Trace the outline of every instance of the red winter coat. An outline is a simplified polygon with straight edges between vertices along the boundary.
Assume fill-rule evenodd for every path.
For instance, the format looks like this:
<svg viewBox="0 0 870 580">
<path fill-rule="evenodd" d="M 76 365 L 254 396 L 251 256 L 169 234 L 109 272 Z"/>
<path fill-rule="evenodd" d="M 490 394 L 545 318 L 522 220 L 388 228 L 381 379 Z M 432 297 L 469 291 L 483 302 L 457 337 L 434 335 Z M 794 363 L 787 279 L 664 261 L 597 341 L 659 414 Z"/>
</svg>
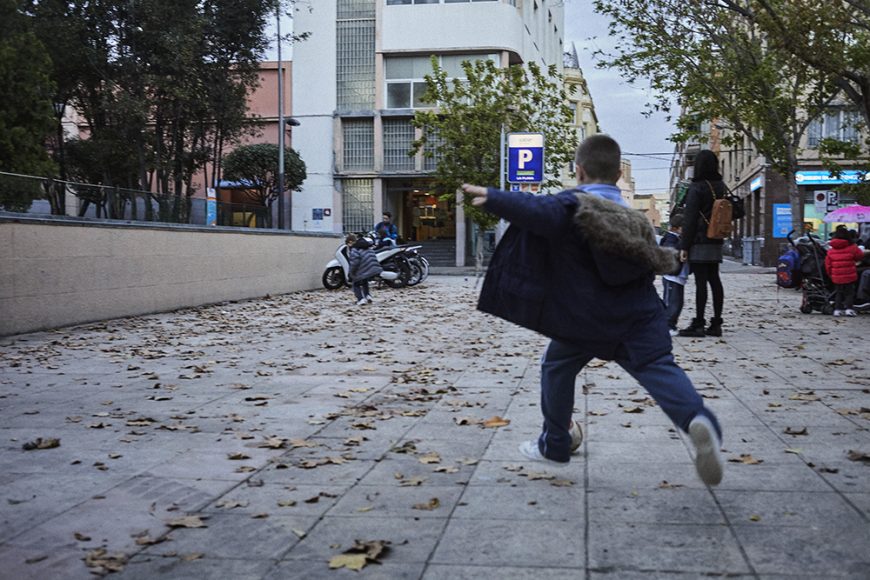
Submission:
<svg viewBox="0 0 870 580">
<path fill-rule="evenodd" d="M 856 261 L 863 259 L 863 252 L 855 245 L 845 239 L 836 238 L 830 241 L 831 248 L 828 252 L 825 259 L 825 267 L 834 284 L 847 284 L 855 282 L 858 278 Z"/>
</svg>

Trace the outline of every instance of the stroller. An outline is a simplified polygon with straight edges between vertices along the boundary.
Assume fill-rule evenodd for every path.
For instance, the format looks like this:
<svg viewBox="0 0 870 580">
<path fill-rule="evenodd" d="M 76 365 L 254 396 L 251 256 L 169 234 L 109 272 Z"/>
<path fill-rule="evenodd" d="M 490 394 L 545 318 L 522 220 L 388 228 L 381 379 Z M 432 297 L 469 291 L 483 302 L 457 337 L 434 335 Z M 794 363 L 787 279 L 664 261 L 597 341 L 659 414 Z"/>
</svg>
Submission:
<svg viewBox="0 0 870 580">
<path fill-rule="evenodd" d="M 828 315 L 832 314 L 834 309 L 833 302 L 835 290 L 832 282 L 826 272 L 824 263 L 827 252 L 818 238 L 809 234 L 793 240 L 793 230 L 786 235 L 790 243 L 795 248 L 799 255 L 801 278 L 802 302 L 799 310 L 806 315 L 816 310 Z"/>
</svg>

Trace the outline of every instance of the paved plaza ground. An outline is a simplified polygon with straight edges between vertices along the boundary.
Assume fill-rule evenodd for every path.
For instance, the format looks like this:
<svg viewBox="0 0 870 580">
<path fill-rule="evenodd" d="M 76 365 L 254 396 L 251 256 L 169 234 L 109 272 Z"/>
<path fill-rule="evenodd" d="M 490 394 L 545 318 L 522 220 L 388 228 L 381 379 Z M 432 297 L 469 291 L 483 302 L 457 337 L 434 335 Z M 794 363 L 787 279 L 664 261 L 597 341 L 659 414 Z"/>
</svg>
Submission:
<svg viewBox="0 0 870 580">
<path fill-rule="evenodd" d="M 720 339 L 675 339 L 675 353 L 725 427 L 726 472 L 721 486 L 707 489 L 695 474 L 687 440 L 620 367 L 595 360 L 578 378 L 575 417 L 587 434 L 580 452 L 566 468 L 555 468 L 523 460 L 516 445 L 538 434 L 538 360 L 546 340 L 474 310 L 478 281 L 472 276 L 434 276 L 415 289 L 376 291 L 374 305 L 355 307 L 350 291 L 315 291 L 198 308 L 0 339 L 0 577 L 12 579 L 90 578 L 95 573 L 123 579 L 460 578 L 603 579 L 730 577 L 745 578 L 870 578 L 870 314 L 851 319 L 799 314 L 799 293 L 775 288 L 772 274 L 731 265 L 726 276 L 725 335 Z M 684 321 L 692 317 L 691 283 Z"/>
</svg>

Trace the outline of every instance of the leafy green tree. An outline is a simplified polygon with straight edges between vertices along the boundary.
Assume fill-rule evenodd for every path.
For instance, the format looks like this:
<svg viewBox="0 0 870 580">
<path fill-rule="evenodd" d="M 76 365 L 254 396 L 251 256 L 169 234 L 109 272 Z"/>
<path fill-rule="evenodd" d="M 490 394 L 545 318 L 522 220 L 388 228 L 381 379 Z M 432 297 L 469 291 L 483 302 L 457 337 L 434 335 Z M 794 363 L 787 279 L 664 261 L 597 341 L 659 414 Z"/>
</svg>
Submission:
<svg viewBox="0 0 870 580">
<path fill-rule="evenodd" d="M 0 0 L 0 171 L 25 174 L 50 175 L 56 169 L 45 148 L 46 140 L 53 132 L 57 122 L 52 110 L 52 96 L 55 90 L 50 75 L 51 63 L 43 45 L 30 29 L 28 20 L 20 14 L 15 0 Z M 0 207 L 10 211 L 27 211 L 34 198 L 42 196 L 43 192 L 40 184 L 34 182 L 28 186 L 21 180 L 0 179 Z"/>
<path fill-rule="evenodd" d="M 753 18 L 772 44 L 789 52 L 805 64 L 829 76 L 835 86 L 841 90 L 841 96 L 860 113 L 862 120 L 858 128 L 863 128 L 865 137 L 863 147 L 827 138 L 820 148 L 823 165 L 834 174 L 841 172 L 844 159 L 863 176 L 870 174 L 870 133 L 865 132 L 870 126 L 870 4 L 865 0 L 847 0 L 835 2 L 811 2 L 807 0 L 753 0 L 746 2 L 724 0 L 723 4 L 743 17 Z M 870 182 L 863 180 L 859 183 L 837 186 L 838 190 L 856 195 L 861 203 L 870 202 Z"/>
<path fill-rule="evenodd" d="M 224 178 L 248 185 L 248 198 L 254 203 L 264 206 L 269 210 L 266 214 L 267 227 L 272 227 L 271 207 L 278 195 L 278 185 L 279 147 L 273 144 L 253 144 L 238 147 L 225 156 L 223 162 Z M 305 164 L 293 148 L 286 148 L 284 154 L 284 188 L 286 192 L 301 190 L 301 186 L 307 176 Z"/>
<path fill-rule="evenodd" d="M 801 231 L 803 204 L 795 181 L 801 138 L 810 123 L 835 96 L 837 90 L 829 74 L 810 67 L 789 52 L 770 42 L 751 15 L 733 11 L 723 3 L 703 2 L 673 2 L 669 0 L 595 0 L 596 11 L 611 17 L 611 33 L 617 40 L 616 54 L 602 55 L 602 66 L 615 66 L 631 82 L 647 78 L 655 96 L 650 108 L 669 112 L 675 98 L 686 113 L 678 121 L 677 141 L 696 136 L 700 121 L 712 121 L 724 129 L 723 145 L 738 146 L 746 138 L 787 181 L 794 229 Z"/>
<path fill-rule="evenodd" d="M 101 144 L 90 151 L 100 156 L 97 165 L 104 168 L 101 183 L 158 192 L 154 197 L 163 213 L 176 221 L 183 221 L 188 203 L 177 198 L 192 195 L 195 176 L 210 163 L 212 168 L 205 182 L 214 182 L 224 145 L 234 143 L 252 129 L 247 114 L 247 96 L 260 81 L 257 72 L 261 56 L 269 41 L 265 34 L 266 25 L 275 15 L 277 0 L 217 0 L 207 1 L 132 0 L 116 3 L 75 0 L 29 0 L 23 4 L 52 56 L 59 97 L 67 100 L 84 117 L 90 138 Z M 130 158 L 130 162 L 119 162 L 117 155 L 122 152 Z"/>
<path fill-rule="evenodd" d="M 572 112 L 567 101 L 567 93 L 555 66 L 543 71 L 534 63 L 499 68 L 489 59 L 462 62 L 465 79 L 450 79 L 433 56 L 433 73 L 425 76 L 427 90 L 423 100 L 436 106 L 431 109 L 418 110 L 413 121 L 415 126 L 423 129 L 423 136 L 415 142 L 411 155 L 422 150 L 425 156 L 436 159 L 436 167 L 433 177 L 435 188 L 442 199 L 453 198 L 462 182 L 499 186 L 499 147 L 501 132 L 540 132 L 544 134 L 546 151 L 545 170 L 546 177 L 545 188 L 561 187 L 558 177 L 561 167 L 572 162 L 577 145 L 577 136 L 570 126 Z M 470 204 L 470 199 L 463 198 L 464 211 L 478 227 L 476 266 L 481 268 L 484 231 L 495 226 L 498 218 Z"/>
<path fill-rule="evenodd" d="M 831 76 L 833 82 L 863 115 L 865 125 L 870 127 L 870 4 L 865 0 L 847 0 L 831 2 L 815 2 L 807 0 L 750 0 L 746 2 L 723 0 L 723 4 L 742 17 L 754 19 L 771 43 L 788 51 L 807 65 Z"/>
</svg>

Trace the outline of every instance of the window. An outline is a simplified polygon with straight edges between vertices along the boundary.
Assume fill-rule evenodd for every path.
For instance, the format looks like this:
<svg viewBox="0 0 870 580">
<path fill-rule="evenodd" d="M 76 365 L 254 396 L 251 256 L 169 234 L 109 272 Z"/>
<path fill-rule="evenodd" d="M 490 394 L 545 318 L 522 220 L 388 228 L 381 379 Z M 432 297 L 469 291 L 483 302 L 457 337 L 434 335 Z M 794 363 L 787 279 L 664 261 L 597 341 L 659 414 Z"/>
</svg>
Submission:
<svg viewBox="0 0 870 580">
<path fill-rule="evenodd" d="M 338 4 L 337 37 L 337 105 L 340 110 L 370 110 L 374 108 L 375 86 L 375 21 L 374 0 L 340 0 Z"/>
<path fill-rule="evenodd" d="M 373 119 L 344 119 L 342 124 L 343 134 L 343 170 L 372 170 L 374 163 L 374 134 Z"/>
<path fill-rule="evenodd" d="M 343 226 L 345 232 L 361 232 L 368 231 L 372 228 L 374 207 L 373 200 L 373 181 L 369 179 L 349 179 L 340 181 L 342 192 Z"/>
<path fill-rule="evenodd" d="M 425 75 L 432 72 L 430 56 L 414 56 L 410 57 L 385 57 L 386 99 L 386 109 L 432 107 L 432 103 L 425 103 L 422 99 L 426 91 Z M 465 74 L 461 66 L 461 62 L 483 59 L 490 59 L 498 63 L 497 55 L 464 55 L 443 55 L 438 57 L 440 65 L 447 74 L 448 78 L 464 78 Z"/>
<path fill-rule="evenodd" d="M 375 18 L 375 0 L 337 0 L 337 17 L 339 20 L 343 19 L 366 18 Z"/>
<path fill-rule="evenodd" d="M 445 142 L 434 128 L 427 134 L 427 138 L 424 150 L 424 170 L 429 171 L 434 171 L 437 167 L 437 165 L 443 157 L 442 148 Z"/>
<path fill-rule="evenodd" d="M 384 170 L 411 170 L 415 168 L 414 157 L 408 155 L 414 139 L 415 129 L 410 119 L 383 119 L 384 143 Z"/>
<path fill-rule="evenodd" d="M 859 128 L 861 124 L 861 117 L 855 110 L 831 109 L 819 116 L 810 123 L 807 130 L 808 148 L 817 148 L 822 139 L 834 139 L 847 142 L 858 143 L 859 137 Z"/>
</svg>

